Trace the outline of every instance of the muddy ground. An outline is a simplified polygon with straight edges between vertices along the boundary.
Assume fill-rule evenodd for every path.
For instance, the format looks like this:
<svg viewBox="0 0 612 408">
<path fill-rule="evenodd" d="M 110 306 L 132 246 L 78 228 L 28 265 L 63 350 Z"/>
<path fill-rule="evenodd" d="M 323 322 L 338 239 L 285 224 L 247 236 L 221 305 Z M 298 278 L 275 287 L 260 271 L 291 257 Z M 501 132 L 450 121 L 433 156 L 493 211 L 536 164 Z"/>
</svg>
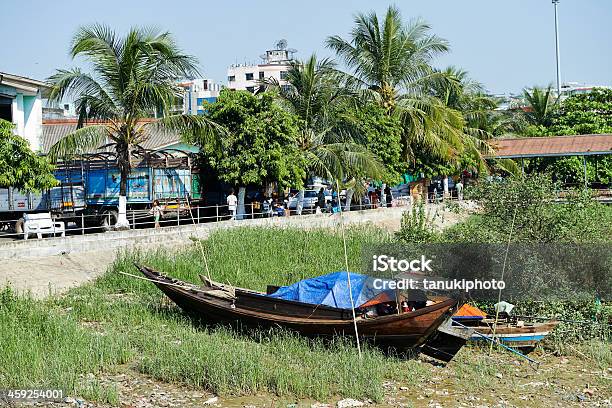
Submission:
<svg viewBox="0 0 612 408">
<path fill-rule="evenodd" d="M 116 387 L 118 394 L 120 407 L 142 408 L 157 407 L 236 407 L 240 408 L 279 407 L 287 408 L 310 407 L 317 408 L 343 406 L 384 407 L 495 407 L 499 408 L 526 407 L 612 407 L 612 367 L 606 367 L 575 349 L 575 355 L 561 356 L 539 350 L 530 355 L 541 364 L 537 366 L 509 353 L 494 351 L 490 357 L 487 349 L 469 347 L 462 350 L 454 361 L 445 366 L 425 357 L 419 357 L 415 363 L 411 382 L 383 382 L 384 398 L 380 402 L 334 399 L 327 401 L 300 400 L 272 395 L 237 396 L 231 395 L 214 395 L 205 391 L 174 384 L 161 383 L 136 372 L 129 367 L 122 367 L 116 372 L 99 376 L 94 380 Z M 57 403 L 37 403 L 32 405 L 43 407 L 109 407 L 110 405 L 81 400 L 76 395 Z M 94 381 L 93 374 L 88 375 Z"/>
</svg>

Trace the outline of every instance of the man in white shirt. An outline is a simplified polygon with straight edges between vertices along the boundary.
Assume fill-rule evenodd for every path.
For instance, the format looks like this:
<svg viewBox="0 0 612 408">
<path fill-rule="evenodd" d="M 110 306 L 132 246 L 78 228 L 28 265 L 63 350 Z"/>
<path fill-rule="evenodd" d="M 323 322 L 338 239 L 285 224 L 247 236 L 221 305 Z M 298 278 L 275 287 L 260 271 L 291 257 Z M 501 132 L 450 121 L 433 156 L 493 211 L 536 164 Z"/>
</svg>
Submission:
<svg viewBox="0 0 612 408">
<path fill-rule="evenodd" d="M 226 199 L 230 215 L 230 220 L 235 220 L 236 218 L 237 201 L 238 201 L 237 197 L 234 194 L 234 190 L 232 189 Z"/>
</svg>

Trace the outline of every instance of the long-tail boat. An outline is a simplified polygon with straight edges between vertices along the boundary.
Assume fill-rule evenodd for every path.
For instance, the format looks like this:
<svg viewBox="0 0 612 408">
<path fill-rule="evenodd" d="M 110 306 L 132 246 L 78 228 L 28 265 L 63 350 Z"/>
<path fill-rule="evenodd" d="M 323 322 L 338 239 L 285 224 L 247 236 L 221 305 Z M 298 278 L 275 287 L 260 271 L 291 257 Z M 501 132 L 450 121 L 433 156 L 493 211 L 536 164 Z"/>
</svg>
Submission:
<svg viewBox="0 0 612 408">
<path fill-rule="evenodd" d="M 323 304 L 315 304 L 280 298 L 265 293 L 218 283 L 202 276 L 203 286 L 199 286 L 169 277 L 148 267 L 136 265 L 145 278 L 153 283 L 185 312 L 206 322 L 217 323 L 227 323 L 240 326 L 257 327 L 283 327 L 311 337 L 342 335 L 354 336 L 353 310 L 360 311 L 358 302 L 354 309 L 343 307 L 333 307 Z M 412 310 L 394 313 L 381 316 L 370 317 L 362 313 L 357 314 L 355 320 L 360 338 L 379 346 L 392 347 L 399 351 L 417 348 L 425 344 L 427 340 L 457 309 L 458 301 L 452 298 L 440 298 L 427 306 Z"/>
</svg>

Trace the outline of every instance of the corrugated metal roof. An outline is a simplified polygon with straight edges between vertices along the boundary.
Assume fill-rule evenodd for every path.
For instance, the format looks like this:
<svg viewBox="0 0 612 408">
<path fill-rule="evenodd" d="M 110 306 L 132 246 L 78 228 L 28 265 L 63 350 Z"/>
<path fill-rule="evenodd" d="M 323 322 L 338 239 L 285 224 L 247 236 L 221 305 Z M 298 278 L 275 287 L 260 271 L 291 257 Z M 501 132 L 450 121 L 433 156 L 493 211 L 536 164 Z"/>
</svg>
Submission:
<svg viewBox="0 0 612 408">
<path fill-rule="evenodd" d="M 595 135 L 561 136 L 543 137 L 533 137 L 502 139 L 497 139 L 491 142 L 496 152 L 490 157 L 501 158 L 519 158 L 553 156 L 572 156 L 595 155 L 603 155 L 612 154 L 612 134 L 597 134 Z"/>
<path fill-rule="evenodd" d="M 41 144 L 42 153 L 48 153 L 51 147 L 63 137 L 76 130 L 77 124 L 76 120 L 48 120 L 43 122 L 43 128 Z M 158 150 L 181 142 L 181 136 L 175 133 L 166 131 L 153 127 L 147 127 L 148 136 L 141 146 L 148 150 Z M 108 149 L 98 149 L 85 153 L 99 153 L 110 150 Z M 104 145 L 109 142 L 105 142 L 100 145 Z"/>
</svg>

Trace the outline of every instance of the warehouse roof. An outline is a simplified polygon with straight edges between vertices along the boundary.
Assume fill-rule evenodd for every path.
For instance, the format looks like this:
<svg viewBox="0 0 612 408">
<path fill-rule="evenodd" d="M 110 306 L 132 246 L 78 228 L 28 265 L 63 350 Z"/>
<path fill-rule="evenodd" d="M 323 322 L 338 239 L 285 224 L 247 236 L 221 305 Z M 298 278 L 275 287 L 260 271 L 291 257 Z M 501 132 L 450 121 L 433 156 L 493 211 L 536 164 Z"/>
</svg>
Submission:
<svg viewBox="0 0 612 408">
<path fill-rule="evenodd" d="M 499 158 L 520 158 L 554 156 L 573 156 L 596 155 L 607 155 L 612 154 L 612 134 L 595 134 L 593 135 L 559 136 L 545 137 L 529 137 L 519 138 L 497 139 L 491 142 L 496 152 L 490 157 Z"/>
</svg>

